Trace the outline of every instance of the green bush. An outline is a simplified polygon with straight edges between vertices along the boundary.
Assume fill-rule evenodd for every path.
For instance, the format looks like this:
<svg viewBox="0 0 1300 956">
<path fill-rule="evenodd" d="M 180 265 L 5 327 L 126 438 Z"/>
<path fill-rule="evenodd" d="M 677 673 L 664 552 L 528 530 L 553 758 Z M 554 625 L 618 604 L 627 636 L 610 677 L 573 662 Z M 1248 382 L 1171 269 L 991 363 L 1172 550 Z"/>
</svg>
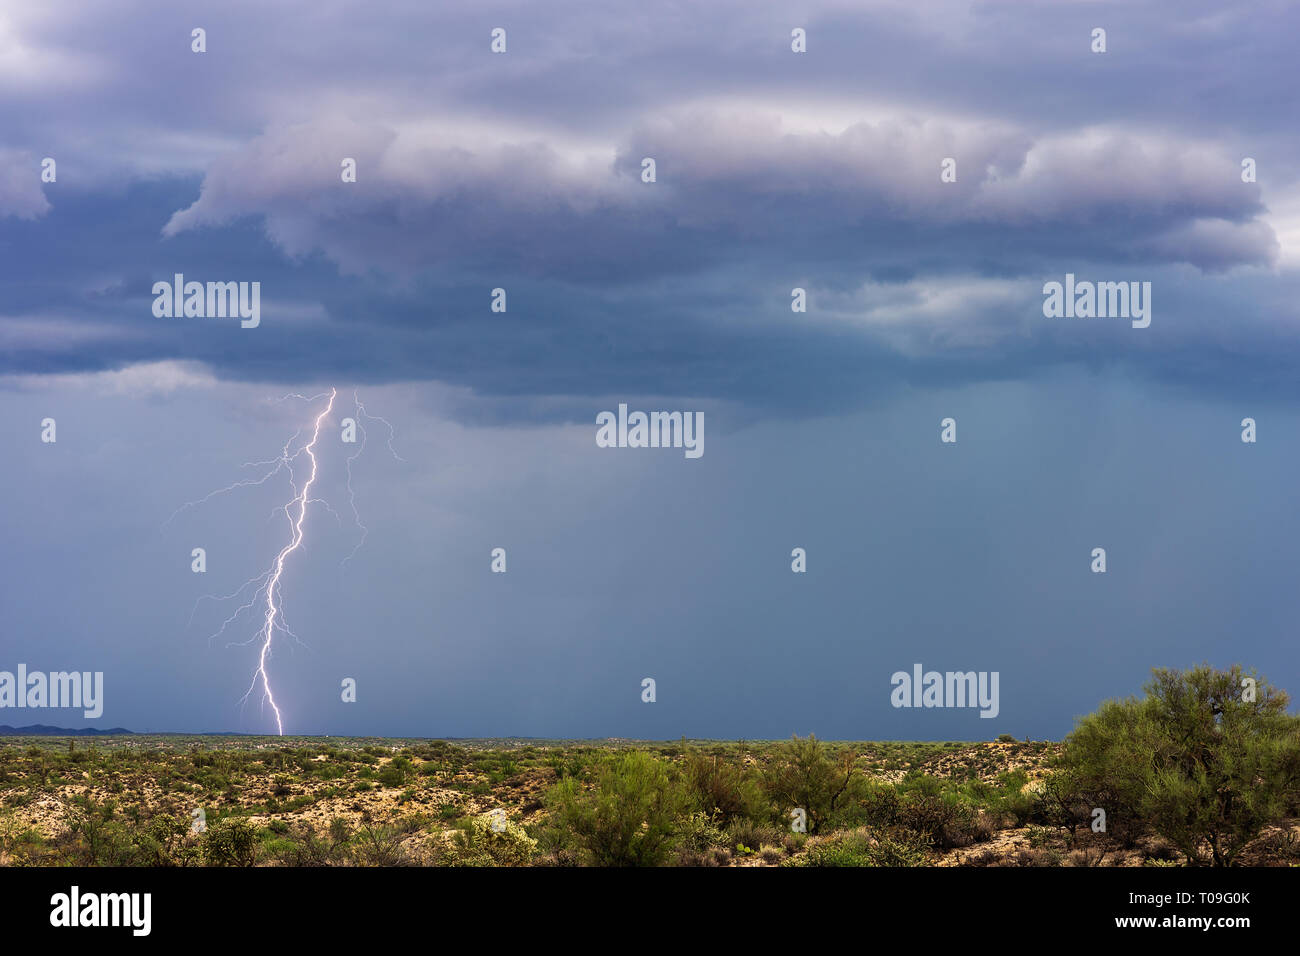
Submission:
<svg viewBox="0 0 1300 956">
<path fill-rule="evenodd" d="M 905 830 L 871 833 L 863 828 L 818 841 L 801 857 L 788 861 L 786 865 L 820 867 L 907 867 L 924 865 L 926 842 L 922 836 Z"/>
<path fill-rule="evenodd" d="M 867 867 L 873 865 L 871 853 L 874 841 L 863 831 L 854 831 L 847 834 L 823 840 L 810 847 L 806 853 L 790 865 L 816 867 Z"/>
<path fill-rule="evenodd" d="M 494 829 L 492 813 L 486 813 L 464 821 L 455 834 L 443 862 L 450 866 L 527 866 L 537 850 L 537 844 L 516 821 L 505 819 L 499 829 Z"/>
<path fill-rule="evenodd" d="M 869 782 L 860 795 L 860 804 L 865 822 L 875 828 L 887 828 L 898 824 L 901 808 L 901 799 L 897 788 L 890 784 Z"/>
<path fill-rule="evenodd" d="M 310 825 L 300 824 L 291 827 L 281 821 L 271 821 L 263 844 L 265 851 L 278 861 L 288 866 L 325 866 L 342 865 L 348 862 L 362 862 L 360 855 L 351 843 L 353 835 L 351 827 L 344 818 L 335 817 L 330 820 L 326 835 L 320 837 Z M 281 833 L 289 835 L 289 839 L 280 838 Z"/>
<path fill-rule="evenodd" d="M 747 775 L 744 766 L 738 762 L 715 755 L 708 755 L 695 751 L 687 751 L 684 763 L 684 778 L 700 808 L 713 819 L 723 826 L 738 818 L 764 816 L 766 812 L 763 795 L 756 781 Z"/>
<path fill-rule="evenodd" d="M 192 820 L 184 816 L 159 815 L 151 819 L 144 826 L 136 828 L 132 841 L 134 846 L 134 864 L 156 867 L 198 865 L 201 861 L 201 851 L 192 835 Z"/>
<path fill-rule="evenodd" d="M 572 776 L 558 782 L 547 797 L 551 810 L 551 827 L 561 847 L 572 847 L 585 862 L 601 866 L 656 866 L 666 861 L 689 813 L 691 799 L 670 776 L 668 767 L 656 758 L 640 751 L 629 751 L 605 758 L 598 769 L 594 787 L 588 791 Z"/>
<path fill-rule="evenodd" d="M 377 825 L 370 823 L 364 823 L 352 834 L 348 848 L 352 859 L 356 865 L 386 867 L 411 865 L 415 862 L 403 844 L 404 833 L 401 825 Z"/>
<path fill-rule="evenodd" d="M 720 844 L 734 850 L 742 845 L 754 849 L 767 845 L 780 843 L 783 833 L 774 827 L 746 819 L 739 819 L 732 822 L 726 829 Z"/>
<path fill-rule="evenodd" d="M 673 845 L 679 854 L 706 854 L 717 848 L 728 846 L 730 842 L 727 835 L 720 829 L 712 817 L 701 810 L 694 810 L 683 817 L 674 836 Z"/>
<path fill-rule="evenodd" d="M 75 853 L 82 865 L 101 866 L 118 866 L 131 865 L 142 856 L 141 850 L 126 826 L 115 817 L 115 806 L 111 803 L 97 803 L 85 795 L 73 798 L 73 806 L 68 809 L 66 821 L 69 835 L 75 846 Z M 147 859 L 150 849 L 146 842 L 143 854 Z"/>
<path fill-rule="evenodd" d="M 847 803 L 846 797 L 853 774 L 853 753 L 845 749 L 837 755 L 811 734 L 807 739 L 795 737 L 783 745 L 765 771 L 764 784 L 783 821 L 789 823 L 789 813 L 796 808 L 805 809 L 809 834 L 819 832 L 836 811 Z"/>
<path fill-rule="evenodd" d="M 872 865 L 882 867 L 912 867 L 924 865 L 926 858 L 926 849 L 928 845 L 924 838 L 909 831 L 897 831 L 892 835 L 882 835 L 878 837 L 876 845 L 871 857 L 873 861 Z"/>
<path fill-rule="evenodd" d="M 406 774 L 403 768 L 393 765 L 389 765 L 380 770 L 377 775 L 377 779 L 381 785 L 392 788 L 396 788 L 405 784 L 406 778 Z"/>
<path fill-rule="evenodd" d="M 252 826 L 246 821 L 237 819 L 220 821 L 208 827 L 204 833 L 202 843 L 205 862 L 211 866 L 252 866 L 255 858 L 256 835 Z"/>
<path fill-rule="evenodd" d="M 1204 665 L 1185 672 L 1157 669 L 1145 688 L 1146 698 L 1106 702 L 1093 714 L 1082 719 L 1065 743 L 1065 772 L 1077 798 L 1106 810 L 1108 826 L 1129 814 L 1151 827 L 1195 863 L 1229 867 L 1264 827 L 1282 820 L 1300 785 L 1300 719 L 1287 713 L 1288 696 L 1258 678 L 1253 700 L 1244 700 L 1241 667 L 1222 672 Z"/>
<path fill-rule="evenodd" d="M 991 825 L 970 806 L 961 802 L 954 794 L 927 795 L 912 791 L 901 801 L 897 818 L 900 827 L 915 833 L 925 841 L 943 849 L 963 847 L 991 837 Z"/>
</svg>

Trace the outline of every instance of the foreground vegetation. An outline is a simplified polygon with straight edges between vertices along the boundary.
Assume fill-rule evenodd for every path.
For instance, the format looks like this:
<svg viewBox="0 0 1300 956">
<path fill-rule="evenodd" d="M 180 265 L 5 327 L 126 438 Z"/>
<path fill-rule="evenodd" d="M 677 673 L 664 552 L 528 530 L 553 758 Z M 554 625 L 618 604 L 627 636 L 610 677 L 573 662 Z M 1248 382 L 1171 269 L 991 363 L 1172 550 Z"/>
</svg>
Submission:
<svg viewBox="0 0 1300 956">
<path fill-rule="evenodd" d="M 811 737 L 781 742 L 466 741 L 150 736 L 99 738 L 9 738 L 0 740 L 0 865 L 123 865 L 762 866 L 897 866 L 1300 865 L 1300 719 L 1288 714 L 1286 696 L 1263 683 L 1243 694 L 1241 672 L 1201 668 L 1184 673 L 1157 671 L 1144 698 L 1107 702 L 1062 744 L 1001 739 L 988 743 L 826 743 Z"/>
</svg>

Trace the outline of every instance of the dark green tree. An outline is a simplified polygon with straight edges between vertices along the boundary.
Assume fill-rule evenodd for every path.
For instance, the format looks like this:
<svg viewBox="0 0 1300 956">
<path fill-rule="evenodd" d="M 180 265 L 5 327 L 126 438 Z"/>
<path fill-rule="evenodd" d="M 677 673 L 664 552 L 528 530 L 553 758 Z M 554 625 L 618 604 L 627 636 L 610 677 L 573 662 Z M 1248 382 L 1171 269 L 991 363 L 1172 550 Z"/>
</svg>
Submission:
<svg viewBox="0 0 1300 956">
<path fill-rule="evenodd" d="M 1226 672 L 1203 665 L 1187 671 L 1156 669 L 1145 688 L 1146 697 L 1106 702 L 1093 714 L 1081 719 L 1065 743 L 1065 770 L 1077 792 L 1096 795 L 1110 820 L 1118 816 L 1143 823 L 1171 842 L 1193 863 L 1230 867 L 1243 849 L 1265 827 L 1282 819 L 1295 801 L 1300 780 L 1300 718 L 1287 713 L 1288 695 L 1234 666 Z"/>
</svg>

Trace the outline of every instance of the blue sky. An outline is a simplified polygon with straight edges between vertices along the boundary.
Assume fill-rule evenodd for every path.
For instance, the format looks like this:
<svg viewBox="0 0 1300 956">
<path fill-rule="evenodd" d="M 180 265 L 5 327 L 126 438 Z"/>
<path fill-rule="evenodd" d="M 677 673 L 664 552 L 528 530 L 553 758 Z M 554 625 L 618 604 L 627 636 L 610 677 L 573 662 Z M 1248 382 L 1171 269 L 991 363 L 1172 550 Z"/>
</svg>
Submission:
<svg viewBox="0 0 1300 956">
<path fill-rule="evenodd" d="M 1098 3 L 660 4 L 225 4 L 182 8 L 151 2 L 50 4 L 0 12 L 0 441 L 4 441 L 0 667 L 105 672 L 104 727 L 263 732 L 275 726 L 256 694 L 240 706 L 256 664 L 256 614 L 211 637 L 240 602 L 199 601 L 258 575 L 285 543 L 286 476 L 173 511 L 253 473 L 241 464 L 273 457 L 322 405 L 279 397 L 336 389 L 394 425 L 394 458 L 374 420 L 351 482 L 361 528 L 350 507 L 338 413 L 330 419 L 305 539 L 280 581 L 285 613 L 302 644 L 277 633 L 268 670 L 289 732 L 456 736 L 964 738 L 1058 737 L 1102 698 L 1136 692 L 1152 666 L 1245 663 L 1291 691 L 1299 688 L 1294 572 L 1300 532 L 1288 484 L 1300 464 L 1296 370 L 1300 352 L 1300 162 L 1292 6 Z M 937 670 L 999 671 L 1001 711 L 892 709 L 889 676 L 918 662 Z M 619 406 L 705 413 L 705 453 L 596 447 L 594 416 Z M 261 324 L 153 316 L 152 284 L 179 273 L 198 281 L 260 281 Z M 1042 285 L 1065 277 L 1152 284 L 1152 321 L 1044 318 Z M 79 712 L 0 712 L 0 723 L 86 724 Z M 791 548 L 808 549 L 808 573 L 790 572 Z M 1107 574 L 1089 572 L 1092 548 L 1107 548 Z M 507 548 L 508 573 L 490 572 L 492 548 Z M 939 442 L 944 417 L 958 420 L 957 444 Z M 489 52 L 492 28 L 507 29 L 507 53 Z M 190 572 L 191 548 L 207 549 L 208 571 Z M 790 52 L 792 28 L 807 30 L 807 54 Z M 1107 29 L 1107 53 L 1090 52 L 1092 28 Z M 1258 442 L 1240 441 L 1242 418 L 1258 421 Z M 340 181 L 341 158 L 357 160 L 357 182 Z M 192 28 L 206 29 L 207 53 L 191 53 Z M 45 417 L 57 419 L 57 443 L 39 441 Z M 488 308 L 496 287 L 508 290 L 508 312 Z M 807 313 L 790 311 L 794 287 L 807 290 Z M 357 702 L 339 700 L 345 677 L 357 679 Z M 641 182 L 642 158 L 655 158 L 657 182 Z M 957 160 L 957 182 L 939 181 L 946 157 Z M 640 700 L 645 676 L 657 680 L 657 701 Z"/>
</svg>

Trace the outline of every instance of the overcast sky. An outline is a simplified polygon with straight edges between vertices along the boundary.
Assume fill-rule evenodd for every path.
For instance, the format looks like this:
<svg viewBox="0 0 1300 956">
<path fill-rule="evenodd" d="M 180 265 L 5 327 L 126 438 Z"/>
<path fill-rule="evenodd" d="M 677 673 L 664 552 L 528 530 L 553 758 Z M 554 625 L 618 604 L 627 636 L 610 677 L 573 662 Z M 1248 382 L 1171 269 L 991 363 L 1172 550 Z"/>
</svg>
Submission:
<svg viewBox="0 0 1300 956">
<path fill-rule="evenodd" d="M 0 549 L 0 669 L 103 671 L 104 714 L 0 709 L 0 721 L 167 731 L 275 731 L 255 679 L 264 596 L 214 601 L 267 571 L 293 532 L 282 512 L 311 470 L 305 452 L 268 480 L 200 499 L 272 469 L 245 466 L 301 449 L 332 388 L 302 548 L 287 556 L 278 593 L 289 632 L 275 629 L 267 672 L 287 733 L 450 736 L 934 738 L 1059 737 L 1102 699 L 1137 692 L 1152 667 L 1241 663 L 1298 692 L 1300 397 L 1300 151 L 1294 6 L 1283 3 L 728 3 L 220 3 L 120 1 L 9 5 L 0 18 Z M 704 453 L 596 446 L 596 414 L 619 407 L 704 413 Z M 999 672 L 1000 712 L 891 707 L 892 673 L 924 669 Z M 180 272 L 189 281 L 260 282 L 261 322 L 155 315 L 153 285 Z M 1043 284 L 1081 280 L 1151 283 L 1149 328 L 1122 318 L 1045 318 Z M 366 429 L 348 490 L 345 416 Z M 791 572 L 791 549 L 806 549 L 807 573 Z M 491 572 L 492 549 L 506 549 L 507 573 Z M 952 417 L 958 441 L 940 442 L 940 420 Z M 792 29 L 806 30 L 807 53 L 791 52 Z"/>
</svg>

